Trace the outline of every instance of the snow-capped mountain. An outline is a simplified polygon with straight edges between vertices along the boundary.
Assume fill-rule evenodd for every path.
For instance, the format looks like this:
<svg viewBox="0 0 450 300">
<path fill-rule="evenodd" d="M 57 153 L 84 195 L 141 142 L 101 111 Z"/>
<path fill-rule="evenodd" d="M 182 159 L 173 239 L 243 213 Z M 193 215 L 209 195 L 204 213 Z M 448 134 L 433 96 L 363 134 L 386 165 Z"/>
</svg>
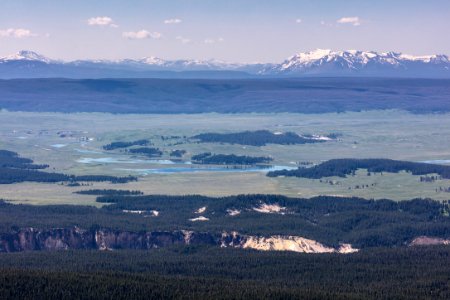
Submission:
<svg viewBox="0 0 450 300">
<path fill-rule="evenodd" d="M 444 73 L 450 74 L 450 62 L 448 57 L 444 55 L 414 56 L 393 52 L 387 52 L 379 53 L 372 51 L 359 51 L 355 50 L 341 51 L 337 51 L 318 49 L 313 51 L 294 55 L 278 65 L 262 70 L 260 74 L 299 75 L 339 75 L 343 76 L 354 75 L 366 75 L 381 76 L 390 75 L 405 76 L 410 75 L 416 77 L 421 75 L 430 76 L 435 71 L 438 78 Z"/>
<path fill-rule="evenodd" d="M 138 59 L 104 60 L 79 60 L 68 62 L 52 59 L 31 51 L 21 51 L 15 54 L 0 58 L 0 78 L 26 78 L 49 77 L 86 78 L 125 77 L 188 78 L 231 78 L 328 76 L 420 77 L 439 78 L 450 78 L 450 59 L 445 55 L 414 56 L 393 52 L 378 53 L 373 51 L 360 51 L 356 50 L 336 51 L 318 49 L 310 52 L 300 53 L 290 57 L 279 64 L 252 64 L 230 63 L 218 60 L 166 60 L 158 57 L 150 56 Z"/>
<path fill-rule="evenodd" d="M 26 50 L 22 50 L 14 54 L 6 56 L 7 57 L 0 57 L 0 63 L 2 63 L 14 61 L 31 61 L 47 63 L 55 62 L 57 62 L 46 57 L 35 52 Z"/>
</svg>

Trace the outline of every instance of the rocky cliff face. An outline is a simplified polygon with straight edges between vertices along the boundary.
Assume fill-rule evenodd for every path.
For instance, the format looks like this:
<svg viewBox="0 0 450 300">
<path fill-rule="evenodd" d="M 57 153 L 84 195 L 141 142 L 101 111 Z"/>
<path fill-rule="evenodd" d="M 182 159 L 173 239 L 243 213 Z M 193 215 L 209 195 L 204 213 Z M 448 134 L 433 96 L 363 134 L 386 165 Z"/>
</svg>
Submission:
<svg viewBox="0 0 450 300">
<path fill-rule="evenodd" d="M 14 252 L 21 251 L 44 250 L 56 250 L 79 249 L 90 249 L 95 248 L 95 241 L 91 231 L 82 230 L 78 228 L 65 229 L 40 230 L 32 228 L 28 228 L 18 231 L 0 235 L 0 252 Z"/>
<path fill-rule="evenodd" d="M 154 232 L 140 232 L 116 231 L 107 229 L 91 230 L 84 230 L 76 227 L 69 229 L 62 229 L 40 230 L 32 228 L 23 229 L 18 231 L 0 235 L 0 252 L 11 252 L 39 250 L 52 250 L 85 249 L 112 250 L 117 249 L 148 249 L 178 245 L 198 244 L 209 245 L 217 245 L 219 237 L 208 233 L 199 233 L 187 231 L 180 231 L 166 232 L 162 231 Z"/>
<path fill-rule="evenodd" d="M 0 235 L 0 252 L 39 251 L 47 251 L 77 249 L 92 249 L 105 250 L 128 249 L 140 249 L 144 250 L 179 245 L 203 245 L 240 248 L 247 248 L 265 251 L 289 251 L 311 253 L 349 253 L 358 251 L 346 243 L 338 248 L 328 247 L 316 241 L 294 236 L 281 236 L 263 237 L 243 235 L 236 232 L 217 234 L 188 231 L 184 230 L 171 232 L 165 231 L 140 232 L 118 231 L 106 229 L 98 229 L 84 230 L 76 227 L 71 229 L 63 228 L 59 229 L 43 230 L 28 228 Z"/>
</svg>

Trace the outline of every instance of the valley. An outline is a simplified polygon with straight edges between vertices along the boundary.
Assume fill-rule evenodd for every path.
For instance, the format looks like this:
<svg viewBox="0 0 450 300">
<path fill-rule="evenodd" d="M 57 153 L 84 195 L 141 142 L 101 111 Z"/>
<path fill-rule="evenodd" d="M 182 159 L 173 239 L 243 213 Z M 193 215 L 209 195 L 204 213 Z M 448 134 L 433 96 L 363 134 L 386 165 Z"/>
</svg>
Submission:
<svg viewBox="0 0 450 300">
<path fill-rule="evenodd" d="M 305 252 L 340 252 L 340 245 L 350 252 L 363 248 L 404 246 L 421 237 L 446 240 L 448 236 L 448 202 L 450 183 L 448 176 L 449 142 L 440 137 L 450 134 L 448 114 L 424 115 L 392 110 L 384 111 L 350 112 L 337 114 L 286 114 L 116 115 L 93 113 L 72 114 L 15 112 L 1 112 L 1 168 L 0 200 L 4 198 L 3 209 L 3 252 L 46 249 L 149 249 L 190 243 L 183 236 L 199 235 L 206 237 L 202 245 Z M 92 244 L 91 240 L 97 240 L 98 230 L 114 234 L 103 242 Z M 20 245 L 13 241 L 23 241 L 22 234 L 30 237 L 29 244 Z M 165 236 L 162 241 L 153 240 L 153 236 Z M 116 242 L 123 238 L 125 244 Z"/>
<path fill-rule="evenodd" d="M 136 176 L 139 180 L 126 183 L 91 182 L 85 186 L 72 186 L 55 183 L 40 183 L 24 182 L 0 186 L 0 197 L 17 203 L 50 204 L 83 204 L 96 205 L 94 196 L 72 194 L 76 191 L 91 188 L 139 190 L 147 194 L 169 194 L 173 195 L 200 194 L 211 196 L 221 196 L 251 193 L 278 194 L 294 197 L 312 197 L 321 195 L 354 196 L 366 198 L 404 200 L 416 198 L 448 199 L 449 194 L 445 191 L 450 185 L 450 180 L 443 178 L 420 182 L 420 176 L 406 173 L 374 173 L 368 176 L 366 171 L 358 169 L 353 176 L 316 179 L 266 176 L 268 171 L 306 167 L 332 159 L 349 158 L 382 158 L 443 164 L 450 158 L 449 143 L 444 137 L 449 134 L 448 114 L 425 115 L 413 114 L 400 111 L 372 111 L 335 114 L 238 114 L 230 115 L 212 114 L 190 115 L 115 115 L 92 113 L 70 114 L 13 112 L 1 112 L 0 148 L 16 152 L 23 157 L 32 159 L 35 164 L 49 164 L 47 171 L 77 176 L 86 175 L 103 175 L 119 177 Z M 337 133 L 335 138 L 314 143 L 298 144 L 269 144 L 258 146 L 216 142 L 200 142 L 193 136 L 210 132 L 227 133 L 238 133 L 247 130 L 251 131 L 264 130 L 277 133 L 292 132 L 301 135 L 325 136 Z M 245 157 L 266 157 L 272 159 L 260 166 L 235 164 L 225 165 L 221 163 L 195 164 L 191 158 L 202 153 L 207 153 Z M 105 145 L 122 141 L 131 142 L 147 139 L 151 144 L 147 146 L 138 145 L 108 150 L 103 149 Z M 153 148 L 163 153 L 150 157 L 145 153 L 131 153 L 126 149 L 138 149 L 142 147 Z M 174 150 L 183 150 L 181 156 L 170 156 Z M 389 153 L 385 151 L 389 143 Z"/>
</svg>

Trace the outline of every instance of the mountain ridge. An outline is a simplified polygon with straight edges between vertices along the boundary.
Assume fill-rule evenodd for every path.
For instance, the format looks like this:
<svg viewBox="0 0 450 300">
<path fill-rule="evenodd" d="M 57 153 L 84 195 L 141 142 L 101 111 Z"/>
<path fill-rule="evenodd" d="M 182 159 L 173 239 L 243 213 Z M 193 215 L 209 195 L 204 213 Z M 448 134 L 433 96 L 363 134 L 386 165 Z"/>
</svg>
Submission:
<svg viewBox="0 0 450 300">
<path fill-rule="evenodd" d="M 263 73 L 289 74 L 330 74 L 359 73 L 376 75 L 377 74 L 393 73 L 409 72 L 414 71 L 418 67 L 426 70 L 432 67 L 436 72 L 443 71 L 449 72 L 450 68 L 450 62 L 448 56 L 444 55 L 437 55 L 415 56 L 394 52 L 382 52 L 353 50 L 341 51 L 336 51 L 317 49 L 317 50 L 304 53 L 300 53 L 290 57 L 280 64 L 269 70 L 263 70 Z"/>
<path fill-rule="evenodd" d="M 327 49 L 318 49 L 308 52 L 300 52 L 279 63 L 231 63 L 219 60 L 200 60 L 190 59 L 168 60 L 153 56 L 144 57 L 139 59 L 100 60 L 85 60 L 65 61 L 52 59 L 33 51 L 23 50 L 11 55 L 0 57 L 0 78 L 6 79 L 15 78 L 65 77 L 70 78 L 79 78 L 132 77 L 143 78 L 147 77 L 156 78 L 207 78 L 222 77 L 226 78 L 271 77 L 291 77 L 342 76 L 397 77 L 450 78 L 450 60 L 447 55 L 439 54 L 416 56 L 394 52 L 382 52 L 354 50 L 334 51 Z"/>
</svg>

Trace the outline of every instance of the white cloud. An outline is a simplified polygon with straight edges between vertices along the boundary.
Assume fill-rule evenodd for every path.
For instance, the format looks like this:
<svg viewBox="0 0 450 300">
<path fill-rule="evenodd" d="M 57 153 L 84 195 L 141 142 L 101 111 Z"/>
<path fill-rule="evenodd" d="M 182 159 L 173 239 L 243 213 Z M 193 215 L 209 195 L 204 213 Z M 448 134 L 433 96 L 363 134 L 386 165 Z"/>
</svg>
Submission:
<svg viewBox="0 0 450 300">
<path fill-rule="evenodd" d="M 173 19 L 168 19 L 164 21 L 164 24 L 178 24 L 182 22 L 182 20 L 177 18 Z"/>
<path fill-rule="evenodd" d="M 101 17 L 93 17 L 87 20 L 88 25 L 93 26 L 109 26 L 115 28 L 116 28 L 119 26 L 114 23 L 112 18 L 105 16 Z"/>
<path fill-rule="evenodd" d="M 302 19 L 299 18 L 294 21 L 297 23 L 302 23 Z"/>
<path fill-rule="evenodd" d="M 361 25 L 361 21 L 359 17 L 344 17 L 337 20 L 337 23 L 342 24 L 350 24 L 354 26 L 358 26 Z"/>
<path fill-rule="evenodd" d="M 177 40 L 184 44 L 187 44 L 191 42 L 192 41 L 188 38 L 183 37 L 181 36 L 177 36 L 176 39 Z"/>
<path fill-rule="evenodd" d="M 122 35 L 124 38 L 131 39 L 146 39 L 150 38 L 155 39 L 160 39 L 162 36 L 162 34 L 158 32 L 150 32 L 146 30 L 142 29 L 144 30 L 125 32 L 124 31 Z"/>
<path fill-rule="evenodd" d="M 37 36 L 37 34 L 32 33 L 30 30 L 21 28 L 7 28 L 9 29 L 0 30 L 0 37 L 22 38 L 33 37 Z"/>
</svg>

